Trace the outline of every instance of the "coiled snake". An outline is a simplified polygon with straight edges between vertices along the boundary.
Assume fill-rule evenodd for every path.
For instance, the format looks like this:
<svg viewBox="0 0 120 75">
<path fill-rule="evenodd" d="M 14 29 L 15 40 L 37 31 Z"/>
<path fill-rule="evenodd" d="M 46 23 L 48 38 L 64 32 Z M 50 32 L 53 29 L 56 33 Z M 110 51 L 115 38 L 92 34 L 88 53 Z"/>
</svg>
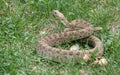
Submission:
<svg viewBox="0 0 120 75">
<path fill-rule="evenodd" d="M 96 37 L 92 35 L 94 31 L 100 30 L 98 29 L 100 28 L 96 29 L 98 28 L 93 28 L 93 26 L 89 23 L 82 20 L 73 20 L 72 22 L 68 22 L 64 15 L 60 12 L 57 10 L 53 10 L 53 13 L 56 18 L 60 19 L 61 22 L 69 28 L 64 32 L 58 33 L 56 33 L 52 34 L 45 37 L 40 40 L 39 42 L 36 50 L 39 55 L 40 53 L 40 55 L 48 58 L 55 61 L 62 62 L 67 62 L 72 61 L 79 62 L 81 58 L 82 60 L 85 55 L 89 55 L 95 52 L 95 50 L 97 50 L 96 54 L 96 58 L 97 56 L 101 56 L 103 52 L 103 46 L 101 41 Z M 88 39 L 88 43 L 94 47 L 88 50 L 79 50 L 73 51 L 62 49 L 60 49 L 53 47 L 55 44 L 60 44 L 64 42 L 69 41 L 80 39 L 84 39 L 82 38 L 86 38 Z"/>
</svg>

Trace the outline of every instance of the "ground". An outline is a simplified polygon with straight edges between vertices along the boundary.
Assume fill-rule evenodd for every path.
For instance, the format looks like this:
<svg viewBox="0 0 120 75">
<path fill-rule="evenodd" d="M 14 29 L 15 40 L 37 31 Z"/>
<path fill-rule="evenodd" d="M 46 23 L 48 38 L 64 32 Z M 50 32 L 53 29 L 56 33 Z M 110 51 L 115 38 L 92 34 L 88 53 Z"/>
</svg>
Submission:
<svg viewBox="0 0 120 75">
<path fill-rule="evenodd" d="M 80 75 L 80 70 L 84 70 L 91 75 L 119 75 L 120 71 L 120 18 L 120 0 L 68 0 L 0 0 L 0 75 Z M 95 35 L 100 38 L 103 43 L 104 47 L 104 52 L 103 57 L 105 57 L 108 61 L 108 65 L 103 67 L 98 66 L 94 66 L 92 62 L 84 63 L 86 62 L 80 62 L 79 64 L 67 63 L 68 64 L 62 63 L 57 63 L 46 58 L 38 55 L 35 50 L 36 50 L 36 46 L 39 40 L 45 36 L 50 34 L 59 32 L 63 31 L 64 27 L 64 26 L 60 21 L 56 20 L 51 11 L 54 9 L 57 9 L 62 12 L 66 16 L 69 21 L 71 21 L 75 19 L 83 19 L 90 23 L 94 26 L 99 26 L 103 27 L 103 30 L 99 33 L 93 35 Z"/>
</svg>

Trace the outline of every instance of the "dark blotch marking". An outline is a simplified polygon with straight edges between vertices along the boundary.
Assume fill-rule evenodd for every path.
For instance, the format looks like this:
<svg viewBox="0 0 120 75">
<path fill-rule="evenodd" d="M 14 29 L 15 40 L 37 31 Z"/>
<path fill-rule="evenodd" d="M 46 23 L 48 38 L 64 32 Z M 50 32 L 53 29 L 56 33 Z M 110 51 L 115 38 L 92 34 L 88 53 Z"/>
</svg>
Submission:
<svg viewBox="0 0 120 75">
<path fill-rule="evenodd" d="M 69 55 L 73 55 L 73 51 L 71 51 L 70 50 Z"/>
<path fill-rule="evenodd" d="M 60 50 L 56 50 L 56 53 L 60 53 Z"/>
<path fill-rule="evenodd" d="M 80 53 L 81 52 L 77 52 L 76 55 L 79 55 Z"/>
</svg>

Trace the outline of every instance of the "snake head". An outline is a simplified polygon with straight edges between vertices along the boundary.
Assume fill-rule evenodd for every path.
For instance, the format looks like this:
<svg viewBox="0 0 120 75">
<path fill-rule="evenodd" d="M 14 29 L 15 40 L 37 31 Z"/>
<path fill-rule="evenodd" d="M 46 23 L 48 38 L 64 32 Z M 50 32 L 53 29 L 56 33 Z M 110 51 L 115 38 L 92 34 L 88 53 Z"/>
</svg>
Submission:
<svg viewBox="0 0 120 75">
<path fill-rule="evenodd" d="M 52 12 L 54 16 L 58 19 L 66 26 L 68 26 L 69 22 L 68 21 L 62 13 L 57 10 L 53 10 Z"/>
<path fill-rule="evenodd" d="M 53 10 L 52 12 L 54 16 L 58 19 L 64 19 L 65 18 L 63 14 L 57 10 Z"/>
</svg>

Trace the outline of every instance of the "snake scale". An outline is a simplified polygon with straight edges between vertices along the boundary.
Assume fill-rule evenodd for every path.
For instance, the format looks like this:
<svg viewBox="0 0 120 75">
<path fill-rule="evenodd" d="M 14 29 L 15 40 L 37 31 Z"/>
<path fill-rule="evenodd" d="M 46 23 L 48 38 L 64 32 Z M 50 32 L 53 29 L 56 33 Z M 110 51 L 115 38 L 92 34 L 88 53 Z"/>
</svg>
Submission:
<svg viewBox="0 0 120 75">
<path fill-rule="evenodd" d="M 101 41 L 96 36 L 92 35 L 94 31 L 97 31 L 97 27 L 96 29 L 89 23 L 83 20 L 73 20 L 71 23 L 67 21 L 67 20 L 63 14 L 57 10 L 53 10 L 53 13 L 56 18 L 60 19 L 60 20 L 64 25 L 68 27 L 69 30 L 63 32 L 57 33 L 52 34 L 45 37 L 40 40 L 37 46 L 36 52 L 40 55 L 48 58 L 55 61 L 60 62 L 70 62 L 68 61 L 79 62 L 85 55 L 89 55 L 95 52 L 96 49 L 97 51 L 95 56 L 98 57 L 102 55 L 103 53 L 103 46 Z M 92 48 L 88 50 L 80 50 L 72 51 L 63 49 L 55 48 L 54 45 L 64 43 L 62 42 L 77 40 L 77 39 L 81 39 L 81 41 L 84 37 L 85 38 L 87 39 L 89 44 L 92 45 Z"/>
</svg>

